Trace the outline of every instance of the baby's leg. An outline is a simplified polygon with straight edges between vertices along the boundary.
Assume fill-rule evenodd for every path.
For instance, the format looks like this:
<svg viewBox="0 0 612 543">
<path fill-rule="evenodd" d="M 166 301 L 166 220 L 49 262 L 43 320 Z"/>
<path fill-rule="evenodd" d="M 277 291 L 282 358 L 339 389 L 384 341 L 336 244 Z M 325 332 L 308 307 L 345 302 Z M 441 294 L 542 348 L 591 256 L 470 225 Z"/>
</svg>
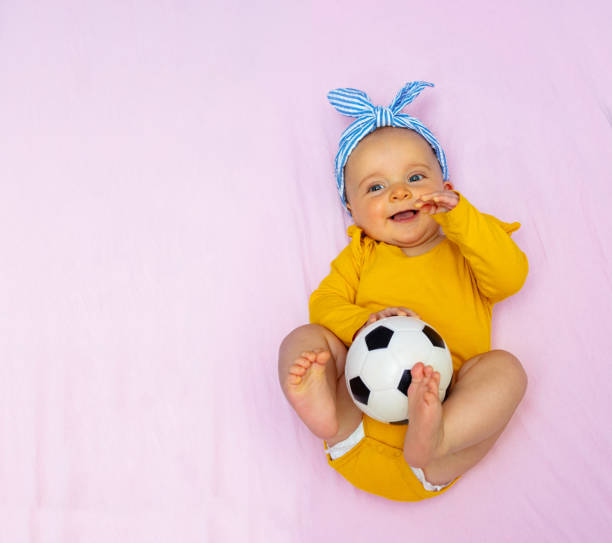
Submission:
<svg viewBox="0 0 612 543">
<path fill-rule="evenodd" d="M 322 326 L 313 324 L 300 327 L 291 332 L 282 342 L 279 352 L 279 378 L 284 394 L 299 416 L 313 434 L 327 441 L 327 445 L 331 446 L 345 439 L 352 433 L 362 420 L 362 414 L 352 401 L 346 387 L 344 368 L 346 356 L 346 347 L 335 335 Z"/>
<path fill-rule="evenodd" d="M 524 394 L 527 384 L 527 377 L 518 359 L 506 351 L 496 350 L 479 355 L 467 361 L 458 373 L 457 380 L 447 401 L 442 405 L 432 392 L 440 378 L 428 367 L 420 367 L 413 375 L 412 389 L 408 390 L 410 418 L 404 449 L 404 456 L 410 465 L 422 468 L 427 480 L 433 484 L 444 484 L 469 470 L 485 456 L 502 432 L 514 413 Z"/>
</svg>

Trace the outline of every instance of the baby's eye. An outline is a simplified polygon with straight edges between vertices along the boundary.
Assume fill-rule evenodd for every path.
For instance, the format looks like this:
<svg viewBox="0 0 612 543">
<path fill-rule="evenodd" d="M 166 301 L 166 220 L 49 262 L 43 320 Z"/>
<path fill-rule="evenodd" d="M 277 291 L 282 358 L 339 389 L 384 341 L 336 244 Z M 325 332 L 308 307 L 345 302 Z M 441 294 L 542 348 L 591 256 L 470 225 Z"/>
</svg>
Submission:
<svg viewBox="0 0 612 543">
<path fill-rule="evenodd" d="M 421 174 L 415 174 L 409 177 L 409 182 L 415 182 L 420 180 L 421 179 L 417 179 L 414 181 L 412 180 L 416 177 L 425 177 Z"/>
<path fill-rule="evenodd" d="M 377 183 L 375 184 L 374 184 L 369 187 L 368 188 L 368 192 L 372 192 L 380 190 L 383 188 L 384 188 L 382 184 L 378 183 Z"/>
</svg>

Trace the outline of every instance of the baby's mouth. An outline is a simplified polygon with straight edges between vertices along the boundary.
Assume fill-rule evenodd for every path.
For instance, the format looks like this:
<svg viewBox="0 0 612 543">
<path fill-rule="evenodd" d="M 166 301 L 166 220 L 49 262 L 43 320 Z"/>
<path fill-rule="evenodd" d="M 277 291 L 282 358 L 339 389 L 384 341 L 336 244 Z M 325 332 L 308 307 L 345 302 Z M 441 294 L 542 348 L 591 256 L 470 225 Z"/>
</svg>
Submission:
<svg viewBox="0 0 612 543">
<path fill-rule="evenodd" d="M 390 217 L 392 219 L 391 220 L 403 222 L 403 221 L 407 221 L 412 219 L 418 214 L 418 210 L 408 210 L 401 212 L 397 213 Z"/>
</svg>

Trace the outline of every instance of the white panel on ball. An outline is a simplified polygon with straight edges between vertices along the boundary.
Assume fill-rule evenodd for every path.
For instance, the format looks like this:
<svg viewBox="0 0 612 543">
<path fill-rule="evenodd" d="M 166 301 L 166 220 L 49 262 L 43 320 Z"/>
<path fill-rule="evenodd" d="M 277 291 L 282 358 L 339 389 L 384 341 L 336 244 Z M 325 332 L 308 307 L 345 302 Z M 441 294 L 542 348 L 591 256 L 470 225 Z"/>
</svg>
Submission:
<svg viewBox="0 0 612 543">
<path fill-rule="evenodd" d="M 377 420 L 381 420 L 385 422 L 397 422 L 402 421 L 408 418 L 408 406 L 406 397 L 398 389 L 389 389 L 382 391 L 375 391 L 371 393 L 368 405 L 373 413 L 375 413 Z"/>
<path fill-rule="evenodd" d="M 431 354 L 432 349 L 432 345 L 426 335 L 422 333 L 422 324 L 420 330 L 400 331 L 393 335 L 390 345 L 393 353 L 396 357 L 403 355 L 404 362 L 400 365 L 410 368 L 417 362 L 428 360 Z"/>
<path fill-rule="evenodd" d="M 363 366 L 368 354 L 367 350 L 363 349 L 364 350 L 355 350 L 351 353 L 350 358 L 350 364 L 348 354 L 345 366 L 345 373 L 347 380 L 349 380 L 357 376 L 361 373 Z"/>
<path fill-rule="evenodd" d="M 418 332 L 422 330 L 424 322 L 416 318 L 399 316 L 394 316 L 389 318 L 388 316 L 389 322 L 393 323 L 393 329 L 397 331 L 414 331 Z M 383 321 L 378 321 L 380 324 Z"/>
<path fill-rule="evenodd" d="M 430 363 L 440 374 L 440 378 L 439 397 L 441 401 L 444 399 L 445 393 L 451 381 L 453 372 L 452 357 L 447 349 L 436 347 L 432 347 Z"/>
<path fill-rule="evenodd" d="M 362 367 L 360 375 L 362 379 L 371 391 L 378 390 L 391 389 L 395 388 L 401 376 L 403 370 L 395 359 L 392 353 L 389 353 L 389 349 L 381 349 L 368 352 L 365 362 Z"/>
</svg>

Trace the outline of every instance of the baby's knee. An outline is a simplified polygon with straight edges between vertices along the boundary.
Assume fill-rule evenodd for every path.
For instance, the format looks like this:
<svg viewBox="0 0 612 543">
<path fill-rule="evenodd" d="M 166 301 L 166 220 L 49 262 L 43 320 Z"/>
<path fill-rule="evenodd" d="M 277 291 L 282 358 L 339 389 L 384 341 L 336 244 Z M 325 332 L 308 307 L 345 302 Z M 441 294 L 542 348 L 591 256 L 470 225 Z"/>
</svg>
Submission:
<svg viewBox="0 0 612 543">
<path fill-rule="evenodd" d="M 282 365 L 284 360 L 294 358 L 304 351 L 311 351 L 317 349 L 328 349 L 336 362 L 337 371 L 340 376 L 343 372 L 347 349 L 343 342 L 332 332 L 324 326 L 317 324 L 306 324 L 296 328 L 288 334 L 282 342 L 279 351 L 279 364 Z"/>
<path fill-rule="evenodd" d="M 494 350 L 490 353 L 496 356 L 499 360 L 503 362 L 503 369 L 507 374 L 508 381 L 514 384 L 521 393 L 521 396 L 525 392 L 528 382 L 528 377 L 522 364 L 518 358 L 510 352 L 503 350 Z"/>
<path fill-rule="evenodd" d="M 333 333 L 323 326 L 318 324 L 306 324 L 297 327 L 288 334 L 281 343 L 279 350 L 281 354 L 288 350 L 292 351 L 297 348 L 303 351 L 310 350 L 317 348 L 328 348 L 333 352 L 338 350 L 338 343 L 343 344 Z"/>
<path fill-rule="evenodd" d="M 326 332 L 330 332 L 324 327 L 317 324 L 305 324 L 300 326 L 299 326 L 290 332 L 283 340 L 280 347 L 281 351 L 288 345 L 298 342 L 299 344 L 303 341 L 312 341 L 313 338 L 326 338 Z"/>
</svg>

